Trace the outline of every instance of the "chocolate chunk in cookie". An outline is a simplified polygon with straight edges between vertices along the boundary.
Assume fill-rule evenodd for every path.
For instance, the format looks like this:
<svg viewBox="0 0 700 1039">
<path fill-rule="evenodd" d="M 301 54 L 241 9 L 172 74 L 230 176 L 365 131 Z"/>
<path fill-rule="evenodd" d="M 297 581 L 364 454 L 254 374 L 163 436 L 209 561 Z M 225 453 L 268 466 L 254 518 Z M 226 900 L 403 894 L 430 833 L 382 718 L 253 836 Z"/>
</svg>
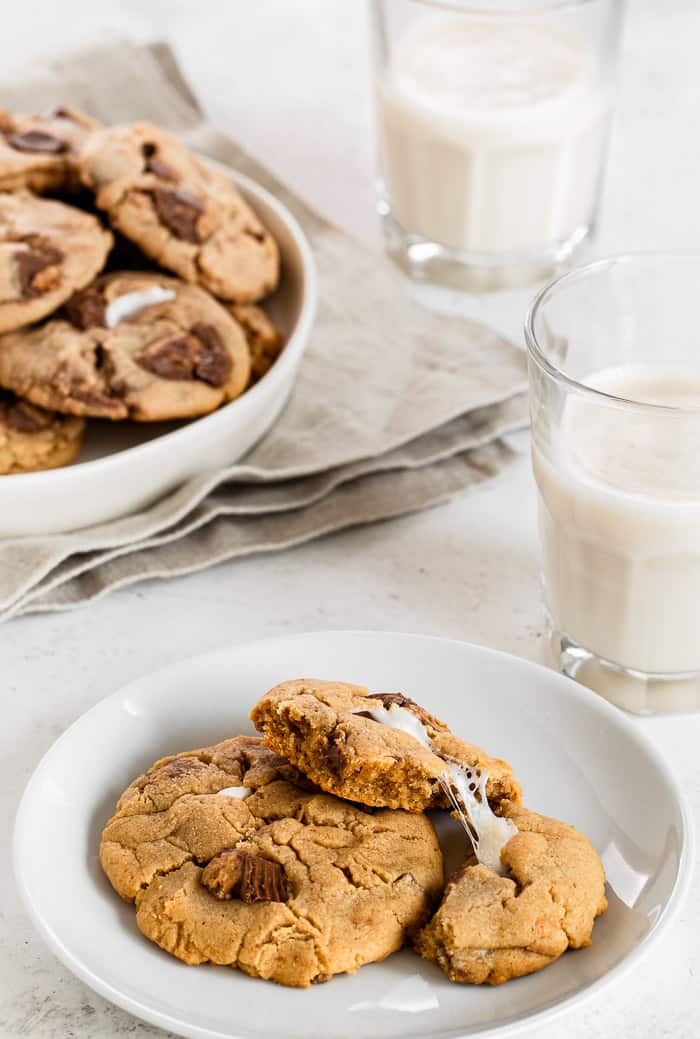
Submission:
<svg viewBox="0 0 700 1039">
<path fill-rule="evenodd" d="M 0 390 L 0 475 L 24 473 L 54 468 L 68 464 L 76 458 L 81 447 L 85 423 L 82 419 L 64 416 L 43 409 L 4 390 Z"/>
<path fill-rule="evenodd" d="M 18 192 L 10 194 L 0 194 L 0 334 L 37 321 L 56 310 L 78 290 L 87 285 L 103 267 L 112 242 L 112 234 L 103 229 L 95 217 L 75 208 L 56 201 L 39 198 L 26 192 Z"/>
<path fill-rule="evenodd" d="M 247 387 L 250 374 L 250 352 L 242 330 L 229 313 L 204 290 L 158 274 L 125 272 L 105 275 L 66 302 L 65 316 L 0 338 L 0 383 L 40 405 L 71 414 L 117 419 L 148 421 L 192 417 L 207 413 L 239 395 Z"/>
<path fill-rule="evenodd" d="M 152 194 L 155 209 L 161 222 L 180 240 L 195 243 L 200 243 L 204 239 L 198 228 L 198 221 L 205 208 L 203 201 L 192 193 L 182 190 L 159 188 L 154 188 Z"/>
<path fill-rule="evenodd" d="M 105 129 L 93 134 L 81 154 L 80 169 L 84 184 L 94 192 L 97 206 L 106 212 L 112 226 L 135 243 L 150 257 L 188 282 L 198 283 L 222 299 L 246 303 L 256 301 L 275 289 L 279 275 L 279 256 L 275 241 L 230 180 L 195 157 L 177 138 L 147 123 L 135 123 L 127 126 Z"/>
<path fill-rule="evenodd" d="M 219 899 L 228 899 L 235 897 L 248 904 L 264 901 L 273 902 L 286 902 L 288 897 L 286 879 L 283 867 L 279 863 L 262 858 L 237 849 L 229 849 L 214 857 L 204 869 L 201 878 L 202 884 Z"/>
<path fill-rule="evenodd" d="M 7 112 L 0 112 L 0 191 L 14 191 L 28 188 L 39 193 L 58 190 L 78 190 L 80 183 L 77 168 L 78 155 L 89 134 L 100 125 L 81 113 L 65 107 L 58 107 L 45 115 L 13 115 Z"/>
</svg>

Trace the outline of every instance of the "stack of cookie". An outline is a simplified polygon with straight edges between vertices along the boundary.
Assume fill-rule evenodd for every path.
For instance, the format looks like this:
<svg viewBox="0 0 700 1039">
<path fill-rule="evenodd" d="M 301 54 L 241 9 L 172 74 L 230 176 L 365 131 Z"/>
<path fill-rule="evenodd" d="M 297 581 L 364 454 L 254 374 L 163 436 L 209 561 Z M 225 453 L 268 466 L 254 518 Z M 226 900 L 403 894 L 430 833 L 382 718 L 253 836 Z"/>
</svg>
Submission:
<svg viewBox="0 0 700 1039">
<path fill-rule="evenodd" d="M 258 302 L 276 288 L 279 276 L 279 251 L 273 238 L 227 177 L 200 162 L 181 142 L 168 133 L 144 122 L 108 129 L 77 112 L 61 107 L 44 117 L 0 115 L 0 475 L 63 466 L 78 456 L 87 417 L 146 422 L 201 416 L 236 398 L 264 375 L 281 351 L 282 337 Z"/>
<path fill-rule="evenodd" d="M 305 679 L 281 683 L 264 695 L 250 714 L 263 739 L 239 735 L 216 745 L 160 760 L 126 789 L 102 835 L 99 860 L 112 885 L 125 900 L 135 903 L 137 924 L 144 935 L 187 964 L 224 964 L 285 985 L 305 987 L 384 958 L 407 943 L 457 982 L 497 984 L 544 968 L 568 949 L 588 946 L 595 918 L 606 910 L 604 870 L 595 849 L 573 827 L 530 811 L 521 805 L 521 789 L 509 764 L 458 738 L 444 723 L 401 694 L 370 694 L 366 688 L 345 683 Z M 444 884 L 442 851 L 428 810 L 453 810 L 466 829 L 464 865 Z"/>
</svg>

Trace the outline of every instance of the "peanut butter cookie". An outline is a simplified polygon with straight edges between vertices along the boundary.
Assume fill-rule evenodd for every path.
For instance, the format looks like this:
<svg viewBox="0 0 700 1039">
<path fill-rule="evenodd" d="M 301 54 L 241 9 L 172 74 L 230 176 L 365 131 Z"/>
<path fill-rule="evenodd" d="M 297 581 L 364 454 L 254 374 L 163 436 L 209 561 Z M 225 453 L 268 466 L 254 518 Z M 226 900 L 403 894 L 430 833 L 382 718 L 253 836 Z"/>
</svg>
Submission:
<svg viewBox="0 0 700 1039">
<path fill-rule="evenodd" d="M 67 303 L 64 316 L 0 338 L 0 384 L 42 406 L 75 415 L 147 421 L 192 417 L 208 413 L 243 392 L 250 378 L 250 353 L 243 331 L 222 305 L 200 288 L 163 275 L 138 272 L 123 272 L 105 275 Z"/>
<path fill-rule="evenodd" d="M 305 987 L 383 958 L 400 947 L 423 922 L 442 889 L 442 857 L 434 830 L 427 816 L 387 811 L 371 813 L 314 790 L 293 768 L 252 737 L 235 737 L 218 745 L 160 761 L 126 790 L 103 833 L 99 859 L 113 886 L 125 900 L 135 902 L 139 930 L 165 950 L 189 964 L 213 962 L 286 985 Z"/>
<path fill-rule="evenodd" d="M 366 688 L 341 682 L 301 679 L 282 683 L 266 693 L 249 715 L 267 745 L 287 758 L 323 790 L 361 803 L 420 812 L 433 807 L 447 807 L 451 804 L 444 782 L 446 758 L 461 766 L 480 769 L 488 774 L 486 789 L 489 801 L 496 803 L 503 798 L 520 801 L 520 788 L 509 764 L 456 737 L 447 725 L 401 694 L 370 694 Z M 385 710 L 389 705 L 404 711 L 404 730 L 386 725 Z"/>
<path fill-rule="evenodd" d="M 228 178 L 198 160 L 177 138 L 161 129 L 144 122 L 94 132 L 83 149 L 79 164 L 83 183 L 95 193 L 96 206 L 106 212 L 112 226 L 137 244 L 145 254 L 190 283 L 197 283 L 223 299 L 251 303 L 270 293 L 278 283 L 279 255 L 275 241 Z"/>
<path fill-rule="evenodd" d="M 75 292 L 85 286 L 102 270 L 113 241 L 111 233 L 103 229 L 95 217 L 76 208 L 57 201 L 37 197 L 27 192 L 0 194 L 0 332 L 10 331 L 39 320 L 54 311 Z"/>
<path fill-rule="evenodd" d="M 570 826 L 504 800 L 498 810 L 515 824 L 517 831 L 500 851 L 505 877 L 481 864 L 464 866 L 450 879 L 441 904 L 432 920 L 418 933 L 414 945 L 422 957 L 436 962 L 452 981 L 495 985 L 544 968 L 569 948 L 589 946 L 595 918 L 606 911 L 605 876 L 600 858 L 586 838 Z"/>
<path fill-rule="evenodd" d="M 79 112 L 66 107 L 59 107 L 44 115 L 14 115 L 0 110 L 0 191 L 14 191 L 27 188 L 37 192 L 79 189 L 80 183 L 76 162 L 81 149 L 91 131 L 101 125 Z"/>
<path fill-rule="evenodd" d="M 281 353 L 283 346 L 283 336 L 263 309 L 253 304 L 232 304 L 228 309 L 243 329 L 251 352 L 251 383 L 258 382 L 269 371 Z"/>
<path fill-rule="evenodd" d="M 49 469 L 67 465 L 77 457 L 82 443 L 84 428 L 84 420 L 47 411 L 17 397 L 9 392 L 0 390 L 0 475 L 16 474 Z"/>
</svg>

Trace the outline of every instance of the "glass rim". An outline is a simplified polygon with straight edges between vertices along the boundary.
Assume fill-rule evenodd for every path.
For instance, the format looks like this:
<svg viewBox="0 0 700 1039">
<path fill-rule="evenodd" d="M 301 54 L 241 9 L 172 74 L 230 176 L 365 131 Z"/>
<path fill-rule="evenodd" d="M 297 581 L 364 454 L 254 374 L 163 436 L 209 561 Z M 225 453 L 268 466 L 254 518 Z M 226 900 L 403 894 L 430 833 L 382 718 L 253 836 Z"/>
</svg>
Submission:
<svg viewBox="0 0 700 1039">
<path fill-rule="evenodd" d="M 521 9 L 515 8 L 502 8 L 498 10 L 490 10 L 485 0 L 429 0 L 411 0 L 421 6 L 439 8 L 445 10 L 461 11 L 466 14 L 478 14 L 488 17 L 499 17 L 515 15 L 526 16 L 570 8 L 583 7 L 598 3 L 620 3 L 622 0 L 533 0 L 532 6 L 526 6 Z"/>
<path fill-rule="evenodd" d="M 619 265 L 652 264 L 662 261 L 684 262 L 690 261 L 700 265 L 700 251 L 695 250 L 658 252 L 653 250 L 630 253 L 613 254 L 574 268 L 559 276 L 546 285 L 536 294 L 527 311 L 524 324 L 524 334 L 528 356 L 551 378 L 583 396 L 633 409 L 647 410 L 653 413 L 700 414 L 700 404 L 695 406 L 684 406 L 652 403 L 618 395 L 595 388 L 569 375 L 546 356 L 539 342 L 535 329 L 535 321 L 549 298 L 562 288 L 579 279 Z"/>
</svg>

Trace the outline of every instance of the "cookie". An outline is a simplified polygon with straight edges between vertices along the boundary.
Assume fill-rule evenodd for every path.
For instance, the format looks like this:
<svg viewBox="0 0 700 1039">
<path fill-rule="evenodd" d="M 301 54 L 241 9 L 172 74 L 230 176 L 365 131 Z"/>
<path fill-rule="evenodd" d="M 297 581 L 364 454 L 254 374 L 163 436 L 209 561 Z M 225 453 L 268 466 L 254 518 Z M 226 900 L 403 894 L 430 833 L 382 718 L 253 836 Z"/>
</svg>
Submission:
<svg viewBox="0 0 700 1039">
<path fill-rule="evenodd" d="M 437 807 L 448 807 L 451 802 L 445 783 L 446 757 L 458 765 L 482 770 L 488 776 L 486 788 L 489 801 L 496 803 L 503 798 L 519 801 L 520 788 L 509 764 L 456 737 L 447 725 L 401 694 L 370 694 L 366 688 L 341 682 L 301 679 L 282 683 L 268 692 L 252 710 L 250 717 L 269 747 L 286 757 L 323 790 L 361 803 L 418 812 Z M 390 709 L 396 713 L 396 723 L 404 723 L 405 732 L 391 726 Z M 423 726 L 431 746 L 421 745 Z"/>
<path fill-rule="evenodd" d="M 442 857 L 432 824 L 426 816 L 387 811 L 371 813 L 306 786 L 293 768 L 252 737 L 235 737 L 213 747 L 162 760 L 126 790 L 103 833 L 99 859 L 112 885 L 125 900 L 135 902 L 137 925 L 144 935 L 189 965 L 211 962 L 238 968 L 248 974 L 291 986 L 306 987 L 383 958 L 401 947 L 427 917 L 442 888 Z"/>
<path fill-rule="evenodd" d="M 93 133 L 83 149 L 79 163 L 82 182 L 94 192 L 97 206 L 106 212 L 112 226 L 134 242 L 148 256 L 190 283 L 198 283 L 224 300 L 253 303 L 275 289 L 279 274 L 279 255 L 275 241 L 227 177 L 196 159 L 185 145 L 169 133 L 142 121 L 121 127 L 103 129 Z"/>
<path fill-rule="evenodd" d="M 81 149 L 91 131 L 100 125 L 81 113 L 66 107 L 59 107 L 45 115 L 15 115 L 0 111 L 0 191 L 13 191 L 27 189 L 38 192 L 78 189 L 80 182 L 76 162 Z"/>
<path fill-rule="evenodd" d="M 268 372 L 280 355 L 283 345 L 283 336 L 263 309 L 253 304 L 231 304 L 229 310 L 244 330 L 251 354 L 251 383 L 256 383 Z"/>
<path fill-rule="evenodd" d="M 503 876 L 481 864 L 464 866 L 450 879 L 440 906 L 431 921 L 417 934 L 414 945 L 421 956 L 438 964 L 453 982 L 496 985 L 544 968 L 568 949 L 589 946 L 595 918 L 606 911 L 605 876 L 599 856 L 585 837 L 569 825 L 534 813 L 519 805 L 504 801 L 498 810 L 515 824 L 517 832 L 502 849 L 501 859 L 507 875 Z"/>
<path fill-rule="evenodd" d="M 82 419 L 60 415 L 40 408 L 5 391 L 0 390 L 0 475 L 23 473 L 49 469 L 67 465 L 77 457 L 82 443 L 85 423 Z"/>
<path fill-rule="evenodd" d="M 94 216 L 60 202 L 37 197 L 26 192 L 0 194 L 0 334 L 39 320 L 54 311 L 76 291 L 87 285 L 103 267 L 113 241 L 111 233 L 103 228 Z"/>
<path fill-rule="evenodd" d="M 199 416 L 238 396 L 247 386 L 250 374 L 250 354 L 244 334 L 228 312 L 204 290 L 163 275 L 138 272 L 124 272 L 105 275 L 69 300 L 64 315 L 39 325 L 0 337 L 0 384 L 42 406 L 71 414 L 121 420 L 154 421 Z"/>
</svg>

